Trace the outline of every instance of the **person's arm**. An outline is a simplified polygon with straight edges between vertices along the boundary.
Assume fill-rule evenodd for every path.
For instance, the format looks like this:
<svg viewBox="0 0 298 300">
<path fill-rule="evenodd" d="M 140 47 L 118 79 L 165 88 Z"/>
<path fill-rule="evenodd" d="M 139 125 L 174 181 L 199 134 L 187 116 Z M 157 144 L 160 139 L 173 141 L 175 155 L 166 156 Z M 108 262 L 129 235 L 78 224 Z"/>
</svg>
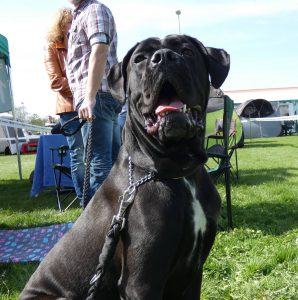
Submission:
<svg viewBox="0 0 298 300">
<path fill-rule="evenodd" d="M 56 49 L 51 46 L 52 45 L 47 45 L 44 50 L 44 58 L 45 68 L 47 73 L 50 80 L 51 88 L 54 92 L 59 92 L 62 96 L 70 98 L 72 97 L 72 94 L 69 87 L 67 77 L 63 74 L 62 70 L 63 66 L 60 66 L 59 59 L 58 60 Z"/>
<path fill-rule="evenodd" d="M 100 43 L 98 44 L 93 44 L 89 60 L 88 72 L 88 76 L 85 96 L 84 100 L 79 110 L 79 118 L 91 120 L 92 116 L 92 111 L 96 101 L 95 97 L 98 90 L 100 86 L 105 70 L 106 63 L 107 59 L 109 45 Z"/>
</svg>

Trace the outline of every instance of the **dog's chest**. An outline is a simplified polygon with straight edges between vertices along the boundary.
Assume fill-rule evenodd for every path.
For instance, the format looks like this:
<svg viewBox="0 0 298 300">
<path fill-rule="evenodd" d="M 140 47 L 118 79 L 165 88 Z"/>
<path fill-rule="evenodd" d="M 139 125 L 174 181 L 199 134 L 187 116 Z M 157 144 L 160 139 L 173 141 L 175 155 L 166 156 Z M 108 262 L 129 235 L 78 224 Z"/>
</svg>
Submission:
<svg viewBox="0 0 298 300">
<path fill-rule="evenodd" d="M 189 181 L 185 178 L 185 185 L 189 192 L 190 197 L 191 197 L 190 201 L 191 219 L 191 223 L 193 234 L 193 243 L 191 252 L 189 258 L 190 261 L 194 255 L 194 253 L 197 248 L 198 238 L 200 233 L 203 236 L 206 230 L 207 222 L 207 220 L 205 214 L 198 198 L 197 198 L 195 186 Z"/>
</svg>

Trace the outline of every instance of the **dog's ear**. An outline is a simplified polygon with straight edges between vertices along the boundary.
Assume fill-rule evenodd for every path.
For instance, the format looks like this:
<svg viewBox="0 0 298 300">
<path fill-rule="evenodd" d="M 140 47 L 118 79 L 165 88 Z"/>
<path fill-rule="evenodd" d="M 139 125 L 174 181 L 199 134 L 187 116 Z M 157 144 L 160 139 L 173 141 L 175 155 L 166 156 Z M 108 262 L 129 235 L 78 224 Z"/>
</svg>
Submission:
<svg viewBox="0 0 298 300">
<path fill-rule="evenodd" d="M 222 85 L 226 78 L 229 72 L 230 66 L 230 57 L 229 55 L 225 50 L 216 48 L 206 47 L 208 63 L 208 67 L 212 86 L 217 89 Z"/>
<path fill-rule="evenodd" d="M 217 89 L 222 85 L 226 78 L 229 72 L 230 66 L 230 57 L 228 53 L 224 50 L 210 47 L 206 47 L 199 41 L 193 37 L 187 36 L 187 37 L 199 50 L 204 56 L 208 69 L 211 81 L 212 86 Z"/>
<path fill-rule="evenodd" d="M 123 61 L 112 66 L 110 70 L 107 79 L 108 77 L 108 82 L 111 94 L 116 100 L 120 101 L 122 105 L 125 103 L 125 98 L 126 92 L 124 86 L 124 82 L 125 80 L 123 75 L 122 74 L 122 67 Z"/>
<path fill-rule="evenodd" d="M 123 61 L 112 66 L 107 77 L 110 90 L 111 93 L 114 98 L 118 100 L 123 104 L 124 104 L 126 99 L 127 85 L 127 67 L 132 54 L 138 45 L 140 43 L 137 43 L 134 47 L 130 49 L 123 59 Z"/>
</svg>

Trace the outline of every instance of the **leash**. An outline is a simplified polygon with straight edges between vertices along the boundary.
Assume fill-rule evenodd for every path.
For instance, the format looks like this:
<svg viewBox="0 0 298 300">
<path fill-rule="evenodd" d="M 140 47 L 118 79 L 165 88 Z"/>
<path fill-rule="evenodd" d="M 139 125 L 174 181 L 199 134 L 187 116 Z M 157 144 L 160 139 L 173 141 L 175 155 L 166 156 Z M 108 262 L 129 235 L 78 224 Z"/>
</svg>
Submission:
<svg viewBox="0 0 298 300">
<path fill-rule="evenodd" d="M 121 231 L 124 229 L 126 222 L 126 217 L 127 209 L 133 204 L 137 189 L 141 185 L 156 178 L 156 174 L 152 172 L 149 172 L 144 176 L 135 182 L 133 182 L 133 164 L 129 155 L 129 185 L 128 187 L 119 198 L 120 205 L 117 215 L 114 215 L 108 232 L 105 238 L 104 244 L 101 252 L 99 256 L 99 262 L 96 268 L 95 274 L 90 281 L 90 285 L 87 296 L 85 300 L 90 300 L 95 299 L 95 295 L 98 290 L 102 287 L 103 283 L 103 277 L 106 270 L 110 264 L 116 251 L 116 247 L 120 238 Z"/>
<path fill-rule="evenodd" d="M 66 129 L 67 125 L 74 121 L 79 120 L 79 116 L 76 116 L 72 118 L 65 122 L 60 128 L 61 129 L 57 129 L 61 132 L 58 132 L 66 136 L 71 136 L 77 133 L 82 127 L 86 122 L 87 120 L 85 119 L 81 121 L 77 129 L 76 129 L 72 132 L 67 131 Z M 92 118 L 93 120 L 93 117 Z"/>
<path fill-rule="evenodd" d="M 92 153 L 93 125 L 93 121 L 95 118 L 95 116 L 92 116 L 92 118 L 90 122 L 90 127 L 88 135 L 86 147 L 85 152 L 86 161 L 85 162 L 85 170 L 83 188 L 83 208 L 85 208 L 88 203 L 88 193 L 90 185 L 90 166 L 92 158 Z M 86 122 L 87 120 L 85 119 L 81 121 L 78 127 L 74 131 L 70 132 L 66 130 L 67 125 L 74 121 L 79 120 L 79 116 L 75 116 L 67 121 L 59 128 L 57 133 L 61 133 L 65 136 L 71 136 L 76 134 L 82 127 Z"/>
<path fill-rule="evenodd" d="M 83 202 L 83 207 L 84 209 L 87 205 L 89 201 L 88 197 L 88 193 L 90 185 L 90 167 L 92 158 L 93 150 L 93 146 L 92 148 L 93 142 L 92 144 L 94 123 L 95 116 L 92 116 L 92 118 L 90 122 L 90 126 L 88 135 L 85 153 L 86 157 L 85 166 L 84 180 L 83 187 L 83 196 L 82 194 Z"/>
</svg>

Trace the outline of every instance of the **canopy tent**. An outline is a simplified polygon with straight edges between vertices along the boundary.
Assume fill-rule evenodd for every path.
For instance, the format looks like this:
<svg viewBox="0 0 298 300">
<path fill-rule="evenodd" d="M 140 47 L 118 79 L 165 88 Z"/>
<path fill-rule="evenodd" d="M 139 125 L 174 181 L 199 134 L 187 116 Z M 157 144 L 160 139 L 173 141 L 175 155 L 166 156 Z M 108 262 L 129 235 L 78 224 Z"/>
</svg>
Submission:
<svg viewBox="0 0 298 300">
<path fill-rule="evenodd" d="M 0 113 L 11 111 L 13 110 L 12 95 L 11 91 L 10 72 L 10 64 L 9 51 L 7 38 L 0 34 Z"/>
<path fill-rule="evenodd" d="M 12 112 L 12 116 L 15 121 L 14 105 L 12 94 L 10 71 L 10 61 L 8 41 L 6 37 L 0 34 L 0 113 L 8 112 Z M 18 135 L 16 128 L 14 128 L 15 132 L 15 144 L 17 151 L 19 174 L 20 179 L 22 179 L 21 163 L 19 146 Z"/>
<path fill-rule="evenodd" d="M 0 58 L 4 59 L 6 64 L 6 65 L 10 66 L 9 52 L 8 45 L 8 41 L 6 37 L 0 34 Z"/>
<path fill-rule="evenodd" d="M 252 99 L 244 102 L 237 107 L 236 112 L 240 117 L 242 124 L 244 134 L 244 138 L 272 137 L 280 135 L 281 131 L 281 122 L 277 121 L 269 121 L 263 122 L 259 120 L 252 120 L 255 118 L 260 118 L 277 117 L 278 113 L 274 109 L 271 103 L 264 99 Z"/>
</svg>

